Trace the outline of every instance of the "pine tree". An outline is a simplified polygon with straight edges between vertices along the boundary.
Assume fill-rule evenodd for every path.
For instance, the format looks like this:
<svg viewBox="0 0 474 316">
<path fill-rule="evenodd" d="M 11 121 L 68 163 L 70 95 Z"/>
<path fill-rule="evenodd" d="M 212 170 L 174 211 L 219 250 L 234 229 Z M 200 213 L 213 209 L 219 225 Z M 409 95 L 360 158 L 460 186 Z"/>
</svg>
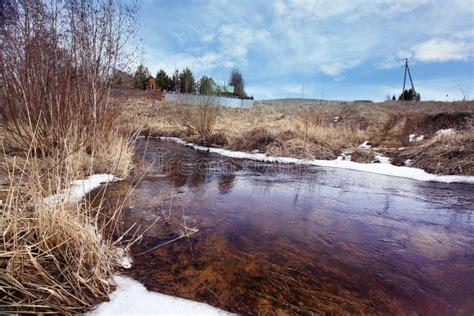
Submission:
<svg viewBox="0 0 474 316">
<path fill-rule="evenodd" d="M 146 67 L 142 64 L 140 64 L 137 68 L 137 69 L 134 75 L 135 83 L 135 88 L 144 90 L 145 88 L 145 83 L 146 79 L 150 76 L 150 73 L 147 67 Z"/>
<path fill-rule="evenodd" d="M 241 98 L 245 98 L 246 96 L 244 88 L 244 81 L 242 75 L 238 69 L 234 68 L 231 73 L 230 79 L 229 82 L 230 85 L 234 86 L 234 96 L 240 97 Z"/>
<path fill-rule="evenodd" d="M 160 69 L 157 74 L 156 77 L 156 81 L 158 86 L 161 91 L 165 90 L 168 91 L 172 91 L 173 89 L 173 80 L 168 76 L 164 70 Z"/>
<path fill-rule="evenodd" d="M 212 79 L 204 75 L 200 80 L 199 83 L 199 93 L 202 95 L 208 95 L 212 94 Z"/>
<path fill-rule="evenodd" d="M 407 90 L 406 90 L 399 96 L 399 100 L 410 101 L 420 101 L 421 98 L 419 93 L 417 93 L 411 89 Z"/>
<path fill-rule="evenodd" d="M 196 90 L 196 85 L 192 72 L 189 68 L 185 68 L 181 74 L 179 75 L 180 87 L 179 91 L 182 93 L 194 93 Z"/>
</svg>

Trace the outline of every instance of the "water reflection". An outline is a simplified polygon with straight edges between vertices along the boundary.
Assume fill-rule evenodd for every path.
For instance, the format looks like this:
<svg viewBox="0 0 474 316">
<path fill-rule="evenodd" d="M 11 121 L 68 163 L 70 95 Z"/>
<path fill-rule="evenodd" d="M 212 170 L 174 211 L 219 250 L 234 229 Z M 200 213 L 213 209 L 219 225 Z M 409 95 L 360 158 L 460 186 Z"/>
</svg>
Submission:
<svg viewBox="0 0 474 316">
<path fill-rule="evenodd" d="M 152 141 L 147 146 L 148 153 L 144 156 L 144 143 L 137 150 L 146 159 L 160 152 L 160 166 L 153 169 L 131 196 L 126 205 L 126 226 L 136 222 L 145 227 L 168 209 L 173 213 L 174 227 L 159 222 L 146 232 L 143 242 L 133 250 L 140 253 L 176 236 L 176 230 L 186 219 L 186 225 L 199 228 L 199 232 L 188 239 L 184 239 L 135 258 L 132 275 L 151 289 L 169 294 L 206 302 L 224 309 L 244 314 L 386 313 L 455 314 L 473 315 L 474 309 L 474 226 L 471 218 L 473 201 L 471 185 L 425 183 L 346 170 L 314 168 L 303 170 L 298 166 L 266 165 L 232 160 L 205 153 L 199 153 L 173 144 Z M 121 184 L 112 189 L 111 195 L 120 196 Z"/>
</svg>

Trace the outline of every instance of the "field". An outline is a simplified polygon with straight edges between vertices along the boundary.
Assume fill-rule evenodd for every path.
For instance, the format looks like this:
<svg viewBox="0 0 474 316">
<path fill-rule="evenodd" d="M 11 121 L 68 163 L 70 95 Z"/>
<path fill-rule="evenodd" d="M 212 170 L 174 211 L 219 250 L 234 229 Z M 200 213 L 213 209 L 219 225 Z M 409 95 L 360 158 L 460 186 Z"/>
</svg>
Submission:
<svg viewBox="0 0 474 316">
<path fill-rule="evenodd" d="M 440 174 L 459 174 L 474 175 L 474 141 L 473 118 L 474 102 L 424 102 L 414 103 L 386 102 L 380 103 L 290 99 L 262 101 L 257 101 L 252 109 L 236 109 L 217 107 L 210 104 L 190 105 L 185 102 L 175 103 L 165 102 L 137 96 L 121 100 L 119 110 L 121 128 L 127 132 L 141 130 L 143 135 L 166 136 L 176 136 L 198 144 L 248 152 L 257 151 L 275 156 L 284 156 L 313 159 L 335 159 L 343 153 L 353 161 L 360 162 L 377 162 L 376 156 L 387 156 L 394 165 L 408 165 L 421 168 L 431 173 Z M 435 135 L 437 131 L 453 129 L 454 133 Z M 370 148 L 359 146 L 366 141 Z"/>
</svg>

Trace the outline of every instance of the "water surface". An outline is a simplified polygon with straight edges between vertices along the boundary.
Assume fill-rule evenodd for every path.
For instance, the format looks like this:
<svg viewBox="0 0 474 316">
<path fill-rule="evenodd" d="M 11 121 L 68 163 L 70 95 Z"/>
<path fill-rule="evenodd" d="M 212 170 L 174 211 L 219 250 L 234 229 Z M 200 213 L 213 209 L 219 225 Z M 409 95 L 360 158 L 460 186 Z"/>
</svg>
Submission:
<svg viewBox="0 0 474 316">
<path fill-rule="evenodd" d="M 226 310 L 243 314 L 281 315 L 290 314 L 330 314 L 359 313 L 382 314 L 474 315 L 474 258 L 473 185 L 432 183 L 339 169 L 313 167 L 303 170 L 298 166 L 259 164 L 253 162 L 234 160 L 182 147 L 172 143 L 151 140 L 138 145 L 137 155 L 145 161 L 148 171 L 125 204 L 125 228 L 137 222 L 144 235 L 142 242 L 133 249 L 135 262 L 130 274 L 151 290 L 208 303 Z M 122 183 L 113 186 L 109 193 L 110 198 L 120 196 L 130 184 Z M 191 232 L 184 227 L 199 229 L 196 233 L 160 247 L 154 248 L 180 236 L 181 232 Z"/>
</svg>

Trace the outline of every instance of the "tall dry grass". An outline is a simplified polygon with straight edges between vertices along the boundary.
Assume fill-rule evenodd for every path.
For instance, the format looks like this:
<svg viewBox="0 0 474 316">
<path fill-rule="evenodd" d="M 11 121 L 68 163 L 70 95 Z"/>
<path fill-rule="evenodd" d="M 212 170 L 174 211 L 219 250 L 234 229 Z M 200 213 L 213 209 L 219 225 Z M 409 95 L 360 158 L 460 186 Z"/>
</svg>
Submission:
<svg viewBox="0 0 474 316">
<path fill-rule="evenodd" d="M 181 124 L 187 128 L 189 134 L 196 134 L 201 137 L 208 137 L 213 131 L 222 108 L 216 102 L 215 96 L 211 95 L 203 96 L 184 95 L 178 98 L 178 102 L 180 106 L 186 109 L 183 114 Z"/>
<path fill-rule="evenodd" d="M 132 167 L 133 136 L 123 136 L 116 127 L 115 103 L 109 96 L 113 71 L 124 62 L 123 52 L 127 37 L 133 36 L 134 8 L 116 0 L 97 1 L 87 0 L 49 1 L 19 0 L 3 19 L 0 28 L 0 128 L 4 135 L 1 148 L 0 161 L 1 186 L 0 226 L 0 313 L 76 313 L 85 311 L 106 298 L 111 289 L 109 278 L 120 265 L 118 261 L 121 254 L 113 237 L 119 235 L 117 221 L 121 213 L 120 204 L 109 214 L 101 214 L 101 206 L 93 207 L 87 201 L 73 202 L 62 200 L 51 203 L 45 198 L 67 189 L 72 181 L 96 173 L 111 173 L 125 178 Z M 126 248 L 129 242 L 120 239 Z"/>
<path fill-rule="evenodd" d="M 121 105 L 120 124 L 125 130 L 145 129 L 147 135 L 182 137 L 188 141 L 236 150 L 251 151 L 257 150 L 272 155 L 281 155 L 302 158 L 334 159 L 345 150 L 353 150 L 352 159 L 359 162 L 373 162 L 377 152 L 389 156 L 394 163 L 403 165 L 405 160 L 412 159 L 417 166 L 436 173 L 452 174 L 472 173 L 473 156 L 464 155 L 472 146 L 469 135 L 473 134 L 469 119 L 473 117 L 474 102 L 420 102 L 416 104 L 394 102 L 372 103 L 345 102 L 314 100 L 281 100 L 256 102 L 253 108 L 247 109 L 221 108 L 211 132 L 204 138 L 193 128 L 188 128 L 183 118 L 198 110 L 195 106 L 170 102 L 150 102 L 144 99 L 130 98 Z M 452 146 L 441 146 L 440 140 L 434 138 L 434 134 L 438 129 L 455 128 L 461 141 L 451 142 Z M 425 135 L 425 141 L 409 143 L 409 134 Z M 431 155 L 423 155 L 423 147 L 433 141 Z M 372 149 L 366 150 L 357 147 L 366 140 L 370 142 Z M 402 147 L 410 148 L 402 155 L 398 149 Z M 437 164 L 441 160 L 446 162 Z M 447 159 L 439 157 L 451 157 Z"/>
<path fill-rule="evenodd" d="M 118 245 L 111 236 L 119 232 L 115 221 L 122 215 L 120 206 L 107 216 L 110 220 L 99 223 L 101 208 L 94 208 L 86 201 L 78 202 L 58 201 L 54 203 L 48 202 L 45 197 L 55 194 L 68 187 L 81 171 L 77 167 L 75 159 L 61 161 L 54 166 L 40 158 L 28 154 L 21 159 L 13 158 L 3 160 L 9 182 L 7 196 L 0 206 L 0 275 L 0 313 L 17 313 L 46 312 L 77 313 L 87 310 L 106 298 L 111 290 L 109 279 L 119 267 L 122 252 L 118 251 Z M 82 160 L 88 164 L 93 164 L 93 158 L 84 153 Z M 119 159 L 127 159 L 129 149 L 123 148 L 124 156 Z M 127 241 L 122 240 L 120 246 L 127 248 Z"/>
</svg>

